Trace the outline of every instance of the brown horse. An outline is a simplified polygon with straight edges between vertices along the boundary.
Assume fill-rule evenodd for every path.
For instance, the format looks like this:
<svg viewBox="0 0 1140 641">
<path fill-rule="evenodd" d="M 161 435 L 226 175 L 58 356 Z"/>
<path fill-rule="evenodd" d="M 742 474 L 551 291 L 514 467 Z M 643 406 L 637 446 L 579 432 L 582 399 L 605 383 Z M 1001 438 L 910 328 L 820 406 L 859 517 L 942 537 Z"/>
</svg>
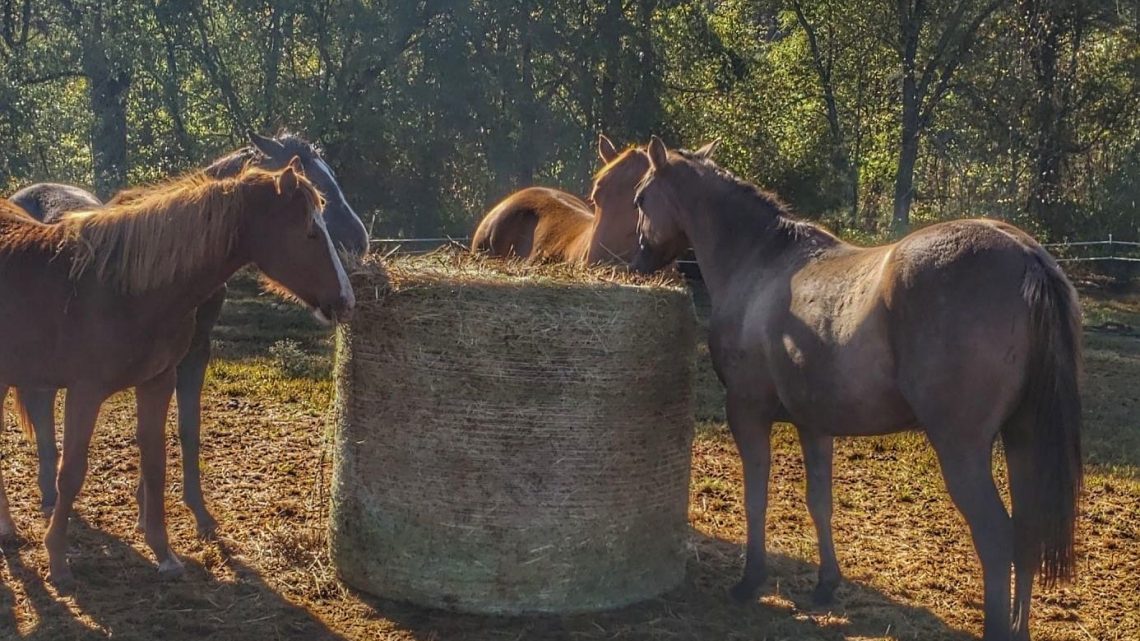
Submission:
<svg viewBox="0 0 1140 641">
<path fill-rule="evenodd" d="M 202 171 L 211 178 L 229 178 L 237 175 L 249 165 L 276 172 L 298 157 L 305 175 L 326 200 L 321 216 L 331 239 L 338 249 L 354 255 L 367 252 L 369 241 L 365 227 L 349 204 L 334 175 L 316 146 L 298 135 L 286 133 L 270 138 L 249 131 L 250 145 L 221 157 Z M 199 534 L 208 537 L 213 535 L 217 524 L 206 506 L 201 489 L 200 467 L 201 395 L 211 351 L 210 333 L 220 314 L 226 295 L 224 286 L 198 308 L 194 336 L 190 348 L 178 368 L 176 389 L 179 442 L 182 454 L 183 500 L 194 514 Z M 56 447 L 54 413 L 57 390 L 18 389 L 16 396 L 22 418 L 32 423 L 36 434 L 42 507 L 48 515 L 55 503 L 55 483 L 58 454 Z M 96 208 L 103 205 L 95 196 L 77 187 L 42 182 L 25 188 L 9 197 L 10 201 L 22 207 L 37 220 L 47 223 L 55 222 L 71 211 Z M 139 190 L 123 190 L 112 199 L 113 204 L 123 203 Z M 140 528 L 142 524 L 143 485 L 139 484 Z"/>
<path fill-rule="evenodd" d="M 160 575 L 181 574 L 182 564 L 170 549 L 164 519 L 165 446 L 164 425 L 178 367 L 195 331 L 195 308 L 207 299 L 239 268 L 253 262 L 276 287 L 311 307 L 319 318 L 333 320 L 351 310 L 355 299 L 319 212 L 321 197 L 294 161 L 278 172 L 249 168 L 233 178 L 213 179 L 198 173 L 135 195 L 129 202 L 70 215 L 52 226 L 39 223 L 11 205 L 0 203 L 0 392 L 11 386 L 34 388 L 67 388 L 62 459 L 57 478 L 58 501 L 45 538 L 52 582 L 65 586 L 73 580 L 66 559 L 68 517 L 86 474 L 87 452 L 101 403 L 115 391 L 136 387 L 138 433 L 145 498 L 145 539 L 159 561 Z M 0 522 L 10 532 L 11 516 L 4 510 Z"/>
<path fill-rule="evenodd" d="M 965 220 L 929 226 L 890 245 L 867 248 L 850 246 L 817 226 L 792 220 L 778 201 L 716 166 L 703 154 L 670 151 L 655 137 L 647 150 L 652 167 L 635 196 L 642 213 L 634 269 L 651 272 L 692 245 L 712 299 L 709 344 L 716 372 L 726 387 L 728 422 L 744 464 L 748 540 L 743 580 L 732 590 L 736 599 L 753 600 L 766 578 L 764 531 L 772 422 L 791 421 L 798 429 L 807 472 L 808 507 L 817 530 L 821 562 L 815 599 L 828 602 L 841 578 L 831 535 L 832 437 L 924 430 L 936 453 L 950 496 L 968 523 L 984 574 L 985 639 L 1027 638 L 1032 579 L 1040 567 L 1046 583 L 1070 577 L 1074 567 L 1074 529 L 1082 478 L 1079 378 L 1081 359 L 1079 309 L 1075 291 L 1056 263 L 1031 237 L 1011 225 L 989 220 Z M 1011 488 L 1012 520 L 1001 502 L 991 471 L 992 446 L 999 433 L 1003 440 Z M 1011 623 L 1010 566 L 1015 568 L 1015 595 Z"/>
<path fill-rule="evenodd" d="M 599 137 L 598 152 L 604 164 L 595 179 L 595 188 L 590 200 L 594 208 L 576 196 L 551 188 L 533 187 L 516 192 L 495 206 L 481 221 L 473 237 L 471 250 L 502 257 L 511 256 L 590 264 L 609 263 L 626 264 L 636 247 L 636 211 L 632 204 L 634 187 L 648 168 L 648 161 L 640 150 L 632 149 L 620 154 L 609 139 L 603 135 Z M 606 187 L 599 192 L 599 186 L 604 180 Z"/>
</svg>

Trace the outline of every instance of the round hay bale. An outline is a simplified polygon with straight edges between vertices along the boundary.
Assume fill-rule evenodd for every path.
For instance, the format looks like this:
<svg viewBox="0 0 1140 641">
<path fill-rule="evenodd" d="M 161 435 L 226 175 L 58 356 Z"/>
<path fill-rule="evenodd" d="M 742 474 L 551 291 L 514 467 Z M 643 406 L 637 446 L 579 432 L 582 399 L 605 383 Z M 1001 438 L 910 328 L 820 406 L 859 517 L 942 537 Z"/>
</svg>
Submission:
<svg viewBox="0 0 1140 641">
<path fill-rule="evenodd" d="M 352 276 L 359 301 L 353 320 L 338 333 L 337 405 L 330 542 L 334 564 L 345 583 L 378 596 L 449 609 L 489 613 L 570 612 L 612 608 L 656 596 L 682 581 L 686 559 L 688 490 L 693 426 L 692 383 L 695 355 L 695 321 L 691 299 L 681 285 L 662 281 L 633 283 L 618 275 L 603 278 L 579 268 L 520 266 L 449 254 L 393 261 L 386 274 L 373 265 Z"/>
</svg>

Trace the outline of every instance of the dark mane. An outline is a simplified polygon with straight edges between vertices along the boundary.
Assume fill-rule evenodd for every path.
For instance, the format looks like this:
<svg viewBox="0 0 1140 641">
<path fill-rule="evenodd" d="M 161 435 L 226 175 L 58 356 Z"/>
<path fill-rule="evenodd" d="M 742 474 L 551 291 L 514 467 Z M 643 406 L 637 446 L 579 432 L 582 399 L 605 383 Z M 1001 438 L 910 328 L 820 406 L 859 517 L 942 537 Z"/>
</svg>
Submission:
<svg viewBox="0 0 1140 641">
<path fill-rule="evenodd" d="M 247 165 L 256 164 L 265 159 L 265 155 L 251 144 L 236 150 L 217 160 L 203 171 L 212 178 L 222 178 L 234 176 L 240 173 Z M 286 157 L 293 156 L 299 156 L 304 161 L 322 157 L 322 150 L 316 143 L 312 143 L 296 133 L 285 130 L 280 130 L 273 139 L 284 147 Z"/>
<path fill-rule="evenodd" d="M 809 222 L 799 219 L 791 212 L 791 208 L 776 195 L 740 178 L 728 170 L 718 165 L 710 159 L 685 149 L 677 149 L 672 151 L 694 166 L 702 169 L 722 182 L 725 198 L 740 205 L 732 209 L 746 214 L 757 222 L 762 222 L 766 232 L 775 232 L 776 238 L 791 242 L 807 236 L 818 235 L 834 238 L 829 232 Z"/>
<path fill-rule="evenodd" d="M 316 143 L 308 140 L 296 133 L 285 130 L 281 130 L 274 137 L 277 142 L 284 146 L 287 153 L 304 157 L 308 156 L 319 157 L 323 157 L 323 149 Z"/>
</svg>

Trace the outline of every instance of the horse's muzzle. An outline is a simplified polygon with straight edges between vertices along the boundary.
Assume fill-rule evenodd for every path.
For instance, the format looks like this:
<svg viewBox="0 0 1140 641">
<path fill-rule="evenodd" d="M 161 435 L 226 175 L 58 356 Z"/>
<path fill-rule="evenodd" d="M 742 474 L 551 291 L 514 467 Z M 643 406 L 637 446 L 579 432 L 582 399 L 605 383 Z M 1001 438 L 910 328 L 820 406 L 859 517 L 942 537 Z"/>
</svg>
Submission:
<svg viewBox="0 0 1140 641">
<path fill-rule="evenodd" d="M 643 244 L 636 252 L 632 260 L 629 265 L 631 271 L 641 274 L 651 274 L 661 268 L 667 262 L 661 260 L 652 249 Z"/>
<path fill-rule="evenodd" d="M 346 294 L 341 296 L 334 302 L 322 305 L 314 309 L 313 314 L 316 319 L 324 325 L 331 326 L 337 323 L 350 320 L 355 304 L 355 298 L 351 290 L 348 290 Z"/>
</svg>

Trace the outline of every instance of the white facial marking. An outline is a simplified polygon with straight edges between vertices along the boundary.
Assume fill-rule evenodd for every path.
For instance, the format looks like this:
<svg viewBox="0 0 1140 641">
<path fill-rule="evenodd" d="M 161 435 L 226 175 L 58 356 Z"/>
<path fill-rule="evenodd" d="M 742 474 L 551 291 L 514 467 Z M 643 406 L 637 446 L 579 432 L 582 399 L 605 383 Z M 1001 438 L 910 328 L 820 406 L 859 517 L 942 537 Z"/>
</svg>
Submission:
<svg viewBox="0 0 1140 641">
<path fill-rule="evenodd" d="M 340 296 L 348 302 L 348 308 L 354 307 L 355 300 L 351 286 L 348 278 L 338 254 L 332 242 L 322 215 L 315 218 L 318 227 L 321 229 L 329 250 L 330 256 L 334 264 L 340 288 Z"/>
<path fill-rule="evenodd" d="M 319 157 L 315 157 L 313 163 L 316 169 L 320 172 L 324 174 L 325 181 L 320 184 L 337 185 L 332 173 L 331 169 L 323 159 Z M 340 191 L 338 184 L 336 197 L 341 201 L 342 206 L 345 205 L 343 195 Z M 325 194 L 326 198 L 332 196 L 331 194 Z"/>
<path fill-rule="evenodd" d="M 329 327 L 333 325 L 332 321 L 318 308 L 312 309 L 312 314 L 317 321 L 324 327 Z"/>
</svg>

